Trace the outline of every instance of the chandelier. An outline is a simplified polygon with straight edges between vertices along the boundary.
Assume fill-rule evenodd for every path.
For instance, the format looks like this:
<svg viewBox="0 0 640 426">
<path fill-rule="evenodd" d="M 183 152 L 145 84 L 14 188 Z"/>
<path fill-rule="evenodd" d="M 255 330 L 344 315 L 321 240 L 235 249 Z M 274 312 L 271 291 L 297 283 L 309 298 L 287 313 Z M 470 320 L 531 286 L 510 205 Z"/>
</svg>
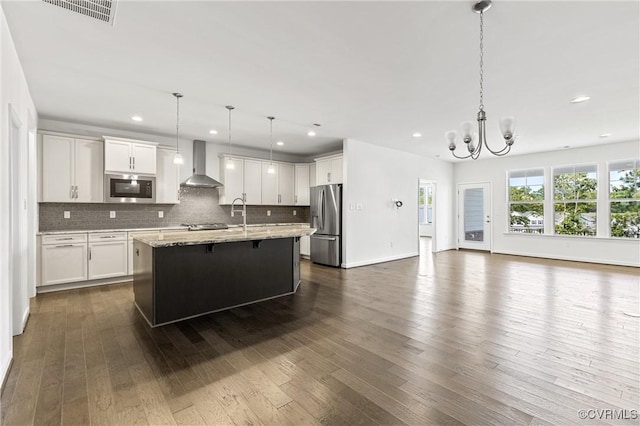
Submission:
<svg viewBox="0 0 640 426">
<path fill-rule="evenodd" d="M 506 155 L 510 150 L 515 141 L 514 136 L 516 122 L 515 117 L 504 117 L 500 119 L 500 128 L 505 141 L 505 145 L 502 149 L 495 151 L 488 146 L 486 138 L 486 114 L 484 110 L 483 97 L 483 22 L 484 12 L 488 10 L 492 4 L 491 0 L 483 0 L 477 2 L 472 6 L 472 10 L 480 15 L 480 97 L 479 110 L 477 116 L 478 128 L 477 145 L 474 140 L 473 127 L 473 122 L 467 121 L 461 123 L 460 137 L 466 146 L 469 154 L 465 156 L 460 156 L 455 153 L 456 143 L 458 136 L 456 131 L 450 131 L 446 132 L 445 136 L 448 142 L 449 149 L 454 157 L 460 159 L 471 158 L 475 160 L 479 158 L 483 144 L 492 155 L 501 156 Z"/>
</svg>

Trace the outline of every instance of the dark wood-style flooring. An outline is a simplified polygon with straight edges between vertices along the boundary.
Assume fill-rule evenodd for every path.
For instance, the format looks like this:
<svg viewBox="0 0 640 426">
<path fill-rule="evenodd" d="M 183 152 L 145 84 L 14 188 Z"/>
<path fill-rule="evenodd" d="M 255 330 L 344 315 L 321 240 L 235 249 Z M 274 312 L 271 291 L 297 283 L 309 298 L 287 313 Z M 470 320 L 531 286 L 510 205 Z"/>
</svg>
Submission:
<svg viewBox="0 0 640 426">
<path fill-rule="evenodd" d="M 1 422 L 6 425 L 117 424 L 373 425 L 377 424 L 456 425 L 638 424 L 631 410 L 639 410 L 639 269 L 526 258 L 466 251 L 432 254 L 425 251 L 421 257 L 347 270 L 329 268 L 302 262 L 302 282 L 298 294 L 154 329 L 149 328 L 134 308 L 131 283 L 39 295 L 33 300 L 26 332 L 14 340 L 14 361 L 1 400 Z M 580 420 L 579 411 L 601 409 L 601 418 Z"/>
</svg>

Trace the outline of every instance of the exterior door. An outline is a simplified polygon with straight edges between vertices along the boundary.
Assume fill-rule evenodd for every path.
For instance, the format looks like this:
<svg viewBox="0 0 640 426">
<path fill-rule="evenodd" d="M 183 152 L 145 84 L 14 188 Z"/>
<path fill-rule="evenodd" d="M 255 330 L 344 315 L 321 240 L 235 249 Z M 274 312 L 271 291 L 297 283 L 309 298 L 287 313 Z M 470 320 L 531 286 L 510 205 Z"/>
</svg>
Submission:
<svg viewBox="0 0 640 426">
<path fill-rule="evenodd" d="M 491 251 L 491 188 L 489 183 L 478 183 L 476 184 L 460 184 L 458 187 L 458 248 L 463 248 Z"/>
</svg>

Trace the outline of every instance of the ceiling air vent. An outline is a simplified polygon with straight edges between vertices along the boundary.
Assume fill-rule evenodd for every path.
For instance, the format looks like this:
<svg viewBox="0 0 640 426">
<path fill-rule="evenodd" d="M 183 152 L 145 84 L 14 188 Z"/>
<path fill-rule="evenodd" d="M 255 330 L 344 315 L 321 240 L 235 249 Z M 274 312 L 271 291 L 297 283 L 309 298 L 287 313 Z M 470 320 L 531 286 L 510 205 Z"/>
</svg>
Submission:
<svg viewBox="0 0 640 426">
<path fill-rule="evenodd" d="M 113 25 L 115 14 L 116 4 L 116 0 L 42 0 L 43 2 L 51 4 L 88 17 Z"/>
</svg>

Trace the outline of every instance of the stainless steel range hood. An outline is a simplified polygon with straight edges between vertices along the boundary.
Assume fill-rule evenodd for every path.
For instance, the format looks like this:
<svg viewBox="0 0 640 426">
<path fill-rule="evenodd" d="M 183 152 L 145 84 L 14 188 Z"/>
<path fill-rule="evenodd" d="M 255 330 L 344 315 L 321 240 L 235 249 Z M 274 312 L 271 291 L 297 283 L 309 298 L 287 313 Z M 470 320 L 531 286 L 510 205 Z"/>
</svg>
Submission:
<svg viewBox="0 0 640 426">
<path fill-rule="evenodd" d="M 180 184 L 183 185 L 197 187 L 222 187 L 223 185 L 219 182 L 206 175 L 206 142 L 202 140 L 193 140 L 193 175 Z"/>
</svg>

